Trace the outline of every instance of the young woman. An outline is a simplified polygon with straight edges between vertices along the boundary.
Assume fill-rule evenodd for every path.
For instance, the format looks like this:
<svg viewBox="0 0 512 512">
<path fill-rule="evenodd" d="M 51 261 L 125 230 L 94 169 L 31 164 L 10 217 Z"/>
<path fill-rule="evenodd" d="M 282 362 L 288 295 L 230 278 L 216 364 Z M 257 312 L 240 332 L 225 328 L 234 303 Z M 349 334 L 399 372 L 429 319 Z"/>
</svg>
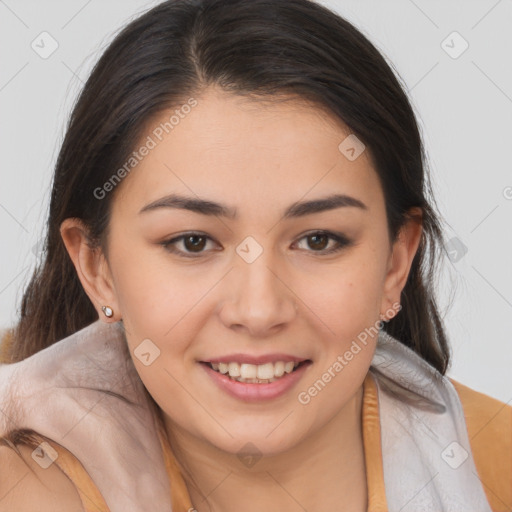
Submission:
<svg viewBox="0 0 512 512">
<path fill-rule="evenodd" d="M 449 348 L 431 284 L 442 248 L 442 232 L 429 191 L 421 139 L 411 105 L 392 70 L 371 43 L 345 19 L 308 0 L 184 0 L 164 2 L 128 25 L 110 45 L 94 69 L 75 105 L 55 169 L 44 260 L 24 294 L 19 323 L 4 341 L 1 373 L 4 446 L 0 451 L 0 510 L 120 510 L 231 512 L 236 510 L 473 511 L 511 510 L 512 408 L 447 378 Z"/>
</svg>

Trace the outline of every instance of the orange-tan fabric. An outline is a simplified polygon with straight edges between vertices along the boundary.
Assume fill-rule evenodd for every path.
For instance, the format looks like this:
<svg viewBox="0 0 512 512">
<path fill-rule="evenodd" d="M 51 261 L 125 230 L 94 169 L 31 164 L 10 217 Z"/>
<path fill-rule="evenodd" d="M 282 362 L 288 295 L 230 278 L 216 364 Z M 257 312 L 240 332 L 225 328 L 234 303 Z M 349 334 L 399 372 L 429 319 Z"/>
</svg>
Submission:
<svg viewBox="0 0 512 512">
<path fill-rule="evenodd" d="M 82 504 L 85 512 L 110 512 L 102 496 L 80 462 L 66 449 L 55 442 L 47 441 L 57 451 L 58 456 L 54 463 L 58 465 L 61 469 L 75 485 L 82 501 Z M 171 489 L 172 508 L 173 512 L 187 512 L 193 508 L 191 502 L 186 486 L 171 449 L 167 440 L 167 437 L 159 422 L 159 428 L 158 432 L 163 451 L 166 468 L 170 483 Z"/>
<path fill-rule="evenodd" d="M 13 340 L 12 330 L 6 330 L 2 336 L 0 332 L 0 363 L 9 363 L 10 359 L 8 356 L 9 350 Z"/>
<path fill-rule="evenodd" d="M 456 390 L 463 406 L 470 443 L 478 474 L 493 512 L 510 512 L 512 508 L 512 406 L 481 393 L 450 379 Z M 385 491 L 381 445 L 378 394 L 376 384 L 372 375 L 369 372 L 364 382 L 362 417 L 363 433 L 368 493 L 368 512 L 388 512 Z M 79 461 L 67 450 L 57 443 L 48 441 L 57 452 L 59 457 L 54 461 L 75 485 L 80 496 L 85 512 L 109 512 L 107 505 L 94 483 Z M 187 512 L 193 508 L 188 491 L 161 423 L 157 422 L 159 426 L 158 432 L 164 456 L 166 468 L 170 482 L 173 512 Z M 0 362 L 9 362 L 6 357 L 8 345 L 11 340 L 8 332 L 0 344 Z"/>
<path fill-rule="evenodd" d="M 512 512 L 512 410 L 511 401 L 504 403 L 450 379 L 456 390 L 463 405 L 470 444 L 478 474 L 493 512 Z"/>
<path fill-rule="evenodd" d="M 378 395 L 376 384 L 370 373 L 368 373 L 365 379 L 363 387 L 362 421 L 363 435 L 363 442 L 365 454 L 365 460 L 367 479 L 368 501 L 368 512 L 387 512 L 387 506 L 383 473 L 379 415 Z"/>
</svg>

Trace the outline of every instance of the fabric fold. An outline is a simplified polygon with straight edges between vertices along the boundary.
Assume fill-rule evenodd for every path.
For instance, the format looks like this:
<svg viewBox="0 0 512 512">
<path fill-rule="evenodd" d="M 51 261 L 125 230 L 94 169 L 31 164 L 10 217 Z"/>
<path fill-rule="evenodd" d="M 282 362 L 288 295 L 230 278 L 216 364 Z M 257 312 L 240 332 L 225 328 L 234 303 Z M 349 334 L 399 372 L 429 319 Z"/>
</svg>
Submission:
<svg viewBox="0 0 512 512">
<path fill-rule="evenodd" d="M 390 511 L 417 512 L 492 512 L 476 469 L 468 437 L 462 404 L 456 391 L 449 379 L 441 374 L 413 351 L 388 334 L 381 330 L 370 370 L 376 379 L 378 389 L 384 477 L 387 501 Z"/>
<path fill-rule="evenodd" d="M 30 429 L 64 447 L 78 459 L 101 493 L 111 512 L 170 512 L 171 508 L 170 484 L 165 468 L 164 458 L 158 435 L 154 405 L 136 370 L 129 353 L 122 326 L 118 324 L 107 324 L 98 320 L 85 328 L 20 362 L 9 365 L 0 365 L 1 380 L 8 380 L 3 387 L 2 408 L 11 419 L 3 429 L 23 428 Z"/>
</svg>

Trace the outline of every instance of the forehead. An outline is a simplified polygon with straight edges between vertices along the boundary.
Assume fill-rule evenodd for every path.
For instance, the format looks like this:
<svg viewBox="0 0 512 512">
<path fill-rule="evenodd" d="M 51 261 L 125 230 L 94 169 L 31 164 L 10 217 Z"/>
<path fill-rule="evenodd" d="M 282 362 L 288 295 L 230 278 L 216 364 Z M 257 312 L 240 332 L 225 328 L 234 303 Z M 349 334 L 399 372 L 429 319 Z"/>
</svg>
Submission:
<svg viewBox="0 0 512 512">
<path fill-rule="evenodd" d="M 247 209 L 247 214 L 258 213 L 272 205 L 287 205 L 302 198 L 313 198 L 337 192 L 366 197 L 366 202 L 378 201 L 381 195 L 380 186 L 368 151 L 364 151 L 355 159 L 348 159 L 344 149 L 351 132 L 342 122 L 322 109 L 297 98 L 274 101 L 267 99 L 263 101 L 234 95 L 215 88 L 208 88 L 202 95 L 193 98 L 196 106 L 180 109 L 180 105 L 162 112 L 148 123 L 136 149 L 145 145 L 150 148 L 121 184 L 121 198 L 129 196 L 131 208 L 139 207 L 168 193 L 180 192 L 239 206 L 239 210 Z"/>
</svg>

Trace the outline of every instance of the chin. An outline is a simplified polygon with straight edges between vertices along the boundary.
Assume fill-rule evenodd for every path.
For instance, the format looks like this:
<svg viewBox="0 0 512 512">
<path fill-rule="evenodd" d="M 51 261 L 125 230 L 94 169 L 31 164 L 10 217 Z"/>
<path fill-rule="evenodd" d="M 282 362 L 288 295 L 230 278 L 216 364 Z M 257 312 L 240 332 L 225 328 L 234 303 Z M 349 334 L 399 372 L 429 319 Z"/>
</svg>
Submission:
<svg viewBox="0 0 512 512">
<path fill-rule="evenodd" d="M 261 429 L 248 429 L 244 434 L 240 434 L 240 430 L 227 428 L 228 432 L 232 433 L 234 437 L 227 439 L 227 435 L 221 438 L 209 439 L 204 440 L 222 451 L 241 457 L 246 455 L 261 458 L 262 456 L 269 457 L 278 455 L 286 452 L 300 443 L 302 438 L 298 433 L 282 430 L 278 433 L 279 427 L 275 428 L 283 418 L 275 422 L 272 427 Z"/>
</svg>

